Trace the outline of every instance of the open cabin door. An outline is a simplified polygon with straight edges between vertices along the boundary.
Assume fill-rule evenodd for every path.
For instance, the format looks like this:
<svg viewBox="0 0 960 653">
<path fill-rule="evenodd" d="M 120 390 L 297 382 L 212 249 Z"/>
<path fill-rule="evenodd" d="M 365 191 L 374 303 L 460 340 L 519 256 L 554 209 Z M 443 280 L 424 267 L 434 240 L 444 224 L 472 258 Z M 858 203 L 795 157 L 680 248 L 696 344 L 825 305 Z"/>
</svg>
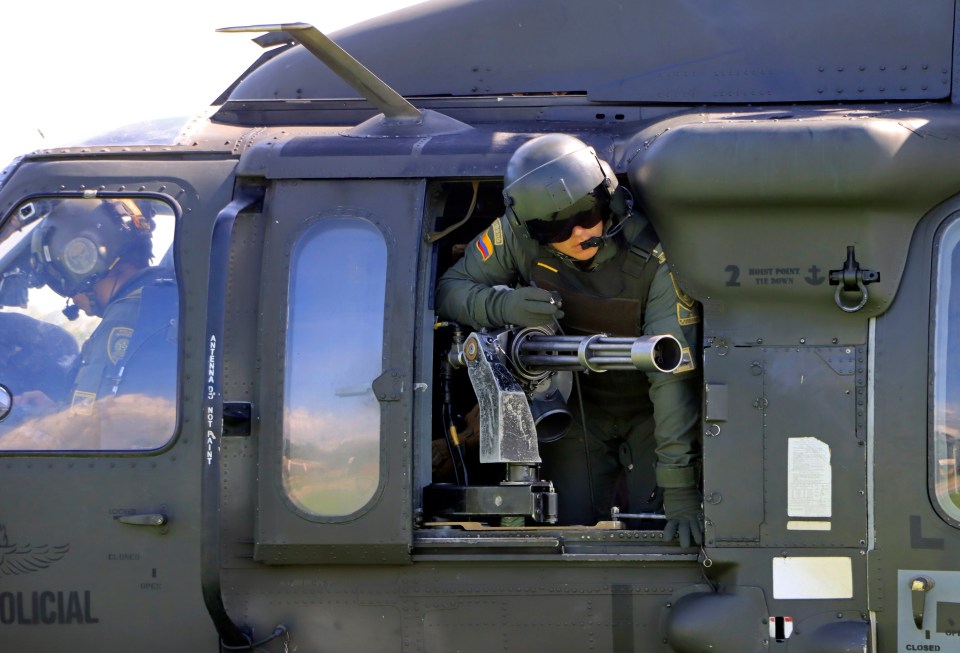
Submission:
<svg viewBox="0 0 960 653">
<path fill-rule="evenodd" d="M 414 293 L 424 186 L 422 180 L 343 180 L 339 181 L 281 181 L 272 186 L 265 201 L 266 229 L 262 268 L 260 339 L 263 365 L 260 397 L 263 431 L 259 447 L 260 472 L 254 559 L 270 564 L 308 563 L 369 564 L 409 562 L 412 538 L 411 435 L 413 392 Z"/>
</svg>

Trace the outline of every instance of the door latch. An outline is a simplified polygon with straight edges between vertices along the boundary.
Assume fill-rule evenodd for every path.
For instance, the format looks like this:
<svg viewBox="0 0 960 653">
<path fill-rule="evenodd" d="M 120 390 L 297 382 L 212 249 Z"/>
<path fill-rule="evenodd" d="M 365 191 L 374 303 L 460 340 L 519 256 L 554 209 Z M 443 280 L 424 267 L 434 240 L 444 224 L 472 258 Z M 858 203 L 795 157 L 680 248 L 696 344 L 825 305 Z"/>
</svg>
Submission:
<svg viewBox="0 0 960 653">
<path fill-rule="evenodd" d="M 914 576 L 910 581 L 911 598 L 913 617 L 915 624 L 918 629 L 922 630 L 925 610 L 925 602 L 927 593 L 934 587 L 935 583 L 933 579 L 927 576 Z"/>
<path fill-rule="evenodd" d="M 139 514 L 123 515 L 116 517 L 117 521 L 127 524 L 142 526 L 152 526 L 157 527 L 166 525 L 168 520 L 166 515 L 158 512 L 153 514 Z"/>
<path fill-rule="evenodd" d="M 866 286 L 871 283 L 880 281 L 880 272 L 871 270 L 861 269 L 855 257 L 855 246 L 847 246 L 847 257 L 844 265 L 841 269 L 829 271 L 829 284 L 837 287 L 835 294 L 835 302 L 841 310 L 852 313 L 861 309 L 868 302 L 868 292 Z M 855 303 L 846 303 L 843 298 L 843 293 L 859 293 L 860 297 Z"/>
</svg>

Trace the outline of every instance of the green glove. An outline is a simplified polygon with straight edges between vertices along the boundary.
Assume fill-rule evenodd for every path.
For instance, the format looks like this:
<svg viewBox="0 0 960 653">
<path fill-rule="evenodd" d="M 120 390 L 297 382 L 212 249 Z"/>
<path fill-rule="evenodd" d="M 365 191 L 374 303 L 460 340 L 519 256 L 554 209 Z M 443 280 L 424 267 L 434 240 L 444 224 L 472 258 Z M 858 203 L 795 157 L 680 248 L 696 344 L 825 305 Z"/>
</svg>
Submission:
<svg viewBox="0 0 960 653">
<path fill-rule="evenodd" d="M 664 510 L 667 520 L 663 533 L 664 541 L 671 541 L 679 533 L 681 547 L 688 547 L 692 544 L 691 540 L 700 546 L 703 542 L 701 523 L 702 510 L 699 490 L 693 486 L 674 488 L 664 488 Z"/>
<path fill-rule="evenodd" d="M 557 296 L 544 289 L 532 287 L 524 287 L 515 289 L 497 292 L 494 300 L 495 304 L 492 313 L 500 316 L 502 323 L 519 326 L 536 326 L 553 324 L 554 320 L 562 318 L 564 314 L 560 308 L 560 302 Z"/>
</svg>

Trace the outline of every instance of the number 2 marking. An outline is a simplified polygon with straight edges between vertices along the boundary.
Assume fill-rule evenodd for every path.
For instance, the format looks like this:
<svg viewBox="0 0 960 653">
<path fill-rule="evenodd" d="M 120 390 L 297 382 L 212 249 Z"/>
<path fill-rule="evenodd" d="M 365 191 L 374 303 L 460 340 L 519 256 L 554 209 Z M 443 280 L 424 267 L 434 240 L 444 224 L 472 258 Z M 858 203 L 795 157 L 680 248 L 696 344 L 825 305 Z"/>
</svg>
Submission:
<svg viewBox="0 0 960 653">
<path fill-rule="evenodd" d="M 738 280 L 740 273 L 739 267 L 735 265 L 728 265 L 725 269 L 730 275 L 725 285 L 733 287 L 738 287 L 741 285 Z"/>
</svg>

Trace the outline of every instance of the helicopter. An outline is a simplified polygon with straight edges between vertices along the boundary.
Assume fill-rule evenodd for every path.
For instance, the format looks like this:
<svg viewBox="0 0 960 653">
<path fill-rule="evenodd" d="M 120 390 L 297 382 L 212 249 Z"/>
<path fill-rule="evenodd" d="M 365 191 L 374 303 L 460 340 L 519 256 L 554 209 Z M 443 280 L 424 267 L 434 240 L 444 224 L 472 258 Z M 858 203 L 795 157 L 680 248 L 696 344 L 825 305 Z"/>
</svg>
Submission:
<svg viewBox="0 0 960 653">
<path fill-rule="evenodd" d="M 930 0 L 922 7 L 886 0 L 780 5 L 751 0 L 715 4 L 556 0 L 433 0 L 326 35 L 306 22 L 225 27 L 223 39 L 254 32 L 263 54 L 169 144 L 131 142 L 40 150 L 20 157 L 0 173 L 0 641 L 15 650 L 270 651 L 634 651 L 673 653 L 815 653 L 953 651 L 960 647 L 960 408 L 960 191 L 955 2 Z M 504 212 L 504 172 L 515 150 L 545 134 L 570 134 L 595 149 L 653 224 L 672 272 L 703 311 L 694 357 L 700 372 L 703 545 L 689 546 L 664 536 L 662 514 L 631 514 L 611 504 L 608 519 L 582 524 L 557 523 L 564 495 L 537 473 L 539 439 L 562 437 L 577 376 L 609 369 L 673 370 L 683 356 L 672 339 L 580 337 L 533 329 L 472 330 L 437 316 L 436 283 L 477 236 Z M 126 318 L 95 298 L 103 281 L 125 288 Z"/>
</svg>

